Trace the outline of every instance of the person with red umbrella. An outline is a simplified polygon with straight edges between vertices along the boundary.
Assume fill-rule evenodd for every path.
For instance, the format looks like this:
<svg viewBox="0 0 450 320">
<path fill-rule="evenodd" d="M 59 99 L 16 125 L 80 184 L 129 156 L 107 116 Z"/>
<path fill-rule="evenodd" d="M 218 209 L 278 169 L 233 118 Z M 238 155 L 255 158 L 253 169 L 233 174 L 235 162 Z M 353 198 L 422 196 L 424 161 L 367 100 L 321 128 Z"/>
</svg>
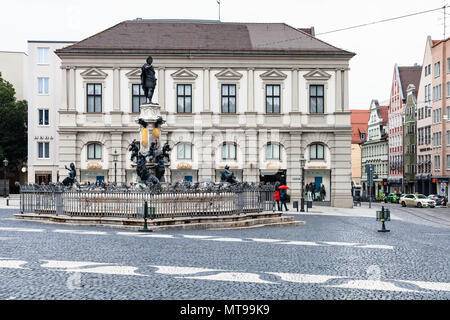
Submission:
<svg viewBox="0 0 450 320">
<path fill-rule="evenodd" d="M 274 193 L 273 194 L 273 205 L 272 210 L 274 210 L 275 205 L 275 201 L 277 205 L 277 210 L 280 211 L 281 211 L 280 206 L 280 191 L 279 193 L 278 189 L 275 189 Z"/>
<path fill-rule="evenodd" d="M 280 192 L 280 196 L 281 206 L 280 211 L 283 211 L 283 204 L 285 208 L 287 212 L 288 211 L 287 204 L 286 204 L 288 199 L 287 198 L 287 194 L 286 190 L 290 188 L 282 184 L 282 186 L 279 186 Z"/>
</svg>

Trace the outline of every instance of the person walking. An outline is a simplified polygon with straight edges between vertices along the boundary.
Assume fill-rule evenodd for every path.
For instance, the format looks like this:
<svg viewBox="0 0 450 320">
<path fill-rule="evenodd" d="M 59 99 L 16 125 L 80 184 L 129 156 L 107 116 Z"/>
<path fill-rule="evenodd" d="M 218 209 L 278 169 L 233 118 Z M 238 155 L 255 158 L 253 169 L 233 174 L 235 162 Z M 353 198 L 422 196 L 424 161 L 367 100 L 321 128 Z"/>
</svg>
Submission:
<svg viewBox="0 0 450 320">
<path fill-rule="evenodd" d="M 286 204 L 287 200 L 287 194 L 286 190 L 282 190 L 280 193 L 281 206 L 280 211 L 284 211 L 282 210 L 283 208 L 283 204 L 284 206 L 287 212 L 288 211 L 289 211 Z"/>
<path fill-rule="evenodd" d="M 280 192 L 276 189 L 273 194 L 273 205 L 272 210 L 275 211 L 274 209 L 275 205 L 276 202 L 277 207 L 277 211 L 281 211 L 280 204 Z"/>
</svg>

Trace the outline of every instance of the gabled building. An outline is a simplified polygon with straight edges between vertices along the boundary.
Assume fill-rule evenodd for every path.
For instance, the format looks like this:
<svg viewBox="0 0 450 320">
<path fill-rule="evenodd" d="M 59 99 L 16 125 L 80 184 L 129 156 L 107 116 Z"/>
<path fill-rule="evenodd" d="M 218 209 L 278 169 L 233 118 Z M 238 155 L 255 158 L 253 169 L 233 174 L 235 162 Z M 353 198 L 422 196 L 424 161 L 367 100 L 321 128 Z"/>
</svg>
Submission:
<svg viewBox="0 0 450 320">
<path fill-rule="evenodd" d="M 366 141 L 367 135 L 367 125 L 369 117 L 370 111 L 368 110 L 351 110 L 352 139 L 352 186 L 361 186 L 361 144 Z"/>
<path fill-rule="evenodd" d="M 404 161 L 404 193 L 412 193 L 416 192 L 416 182 L 415 178 L 417 171 L 417 124 L 416 109 L 417 105 L 416 94 L 416 89 L 414 85 L 410 84 L 407 89 L 407 100 L 405 108 L 403 137 L 404 145 L 404 153 L 403 157 Z"/>
<path fill-rule="evenodd" d="M 370 195 L 375 198 L 380 192 L 387 193 L 388 163 L 388 137 L 387 133 L 388 113 L 388 106 L 380 106 L 378 100 L 372 100 L 369 111 L 370 113 L 367 126 L 368 135 L 366 140 L 362 145 L 362 153 L 361 164 L 362 176 L 361 180 L 363 188 L 363 197 L 365 198 Z M 373 178 L 374 184 L 371 189 L 367 184 L 366 164 L 374 164 L 374 176 Z"/>
<path fill-rule="evenodd" d="M 388 191 L 404 193 L 404 164 L 403 153 L 404 155 L 403 131 L 404 117 L 407 93 L 406 91 L 409 84 L 413 84 L 418 89 L 422 67 L 417 65 L 400 67 L 395 63 L 391 89 L 388 117 L 389 127 L 388 131 L 389 139 L 389 164 Z"/>
<path fill-rule="evenodd" d="M 432 117 L 432 78 L 432 50 L 433 42 L 430 36 L 428 36 L 426 42 L 421 74 L 420 83 L 417 96 L 417 157 L 416 190 L 418 193 L 428 195 L 432 193 L 432 170 L 431 172 L 432 163 L 431 159 L 432 155 L 431 135 Z"/>
</svg>

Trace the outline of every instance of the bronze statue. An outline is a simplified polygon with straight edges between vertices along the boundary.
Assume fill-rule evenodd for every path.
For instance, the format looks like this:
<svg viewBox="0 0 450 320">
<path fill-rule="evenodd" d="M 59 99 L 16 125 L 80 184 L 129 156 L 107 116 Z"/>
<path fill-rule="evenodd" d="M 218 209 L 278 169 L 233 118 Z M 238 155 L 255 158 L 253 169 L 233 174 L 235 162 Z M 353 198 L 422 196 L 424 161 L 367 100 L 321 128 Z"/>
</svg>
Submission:
<svg viewBox="0 0 450 320">
<path fill-rule="evenodd" d="M 156 86 L 156 82 L 157 80 L 155 76 L 155 71 L 152 65 L 153 60 L 151 56 L 149 56 L 146 61 L 147 61 L 141 68 L 141 84 L 144 91 L 144 93 L 149 103 L 154 104 L 152 101 L 153 94 Z"/>
<path fill-rule="evenodd" d="M 221 176 L 221 182 L 227 182 L 232 184 L 236 184 L 238 182 L 234 175 L 234 173 L 230 170 L 228 165 L 227 164 L 223 170 L 222 169 Z"/>
<path fill-rule="evenodd" d="M 160 182 L 158 178 L 151 174 L 147 167 L 146 166 L 146 157 L 143 155 L 139 153 L 138 155 L 137 166 L 136 168 L 137 174 L 141 180 L 141 182 L 145 184 L 145 185 L 149 185 L 150 183 L 155 184 L 159 184 Z"/>
<path fill-rule="evenodd" d="M 131 151 L 131 161 L 135 161 L 132 159 L 136 159 L 137 160 L 140 147 L 139 148 L 139 143 L 138 143 L 135 138 L 132 143 L 129 146 L 128 152 L 129 151 Z"/>
<path fill-rule="evenodd" d="M 69 186 L 71 187 L 76 181 L 77 183 L 75 176 L 76 178 L 76 169 L 74 163 L 70 163 L 70 167 L 69 169 L 66 165 L 65 168 L 65 169 L 69 170 L 68 177 L 65 178 L 62 183 L 63 183 L 64 186 Z"/>
</svg>

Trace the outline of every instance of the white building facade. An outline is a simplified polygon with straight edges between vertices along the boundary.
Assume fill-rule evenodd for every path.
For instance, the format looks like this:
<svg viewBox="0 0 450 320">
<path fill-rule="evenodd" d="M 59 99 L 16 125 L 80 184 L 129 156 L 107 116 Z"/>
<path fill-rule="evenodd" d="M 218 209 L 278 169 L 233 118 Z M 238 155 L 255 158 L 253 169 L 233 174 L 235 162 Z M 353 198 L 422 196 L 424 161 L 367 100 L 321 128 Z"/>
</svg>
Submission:
<svg viewBox="0 0 450 320">
<path fill-rule="evenodd" d="M 166 181 L 218 181 L 224 165 L 229 165 L 239 180 L 250 182 L 271 182 L 276 180 L 288 184 L 293 200 L 300 199 L 301 181 L 300 159 L 303 154 L 307 160 L 305 171 L 305 183 L 313 182 L 325 185 L 326 199 L 334 206 L 351 207 L 351 129 L 348 102 L 348 83 L 349 61 L 354 54 L 334 47 L 316 39 L 313 35 L 283 24 L 259 24 L 204 22 L 170 22 L 136 20 L 126 21 L 85 40 L 57 51 L 57 55 L 61 58 L 61 98 L 58 110 L 58 168 L 60 177 L 66 175 L 65 165 L 74 162 L 79 173 L 78 180 L 82 182 L 99 180 L 125 182 L 136 181 L 135 170 L 127 148 L 134 138 L 139 140 L 139 127 L 136 123 L 140 104 L 145 101 L 140 85 L 140 68 L 148 56 L 152 55 L 158 83 L 152 100 L 161 104 L 162 116 L 167 122 L 163 125 L 161 140 L 172 145 L 171 162 L 166 174 Z M 115 164 L 112 155 L 116 151 L 121 155 Z"/>
<path fill-rule="evenodd" d="M 61 85 L 61 61 L 54 51 L 68 45 L 74 43 L 63 41 L 59 42 L 49 41 L 30 41 L 28 43 L 28 52 L 26 72 L 26 100 L 28 100 L 28 183 L 46 184 L 50 182 L 56 182 L 58 179 L 58 137 L 57 130 L 59 117 L 58 116 L 58 107 L 61 100 L 63 89 Z"/>
</svg>

